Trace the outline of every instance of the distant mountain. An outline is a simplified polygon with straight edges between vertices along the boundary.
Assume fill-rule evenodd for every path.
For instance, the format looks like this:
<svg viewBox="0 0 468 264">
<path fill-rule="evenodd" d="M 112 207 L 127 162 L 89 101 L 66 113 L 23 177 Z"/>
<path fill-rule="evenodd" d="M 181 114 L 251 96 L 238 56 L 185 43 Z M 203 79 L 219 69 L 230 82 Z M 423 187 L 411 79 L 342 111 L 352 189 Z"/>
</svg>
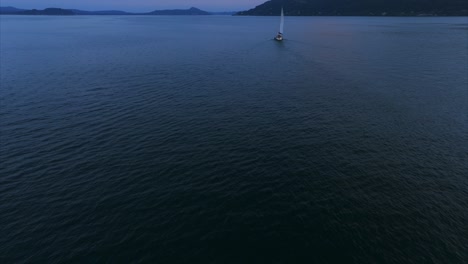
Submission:
<svg viewBox="0 0 468 264">
<path fill-rule="evenodd" d="M 58 8 L 47 8 L 43 10 L 38 10 L 36 9 L 20 11 L 17 13 L 15 14 L 28 15 L 74 15 L 74 13 L 70 10 Z"/>
<path fill-rule="evenodd" d="M 131 13 L 123 11 L 113 10 L 95 11 L 88 11 L 73 9 L 69 9 L 76 15 L 131 15 L 134 13 Z"/>
<path fill-rule="evenodd" d="M 160 10 L 156 10 L 151 12 L 145 13 L 133 13 L 122 11 L 115 10 L 97 11 L 87 11 L 75 9 L 48 8 L 41 10 L 34 9 L 30 10 L 20 9 L 12 7 L 0 7 L 0 14 L 21 15 L 210 15 L 214 13 L 207 12 L 194 7 L 187 9 Z M 227 12 L 223 13 L 219 12 L 218 14 L 233 14 L 236 12 Z"/>
<path fill-rule="evenodd" d="M 20 9 L 13 7 L 0 7 L 0 14 L 4 14 L 27 15 L 132 15 L 132 13 L 121 11 L 114 10 L 96 11 L 87 11 L 75 9 L 48 8 L 41 10 L 34 9 L 28 10 L 24 9 Z"/>
<path fill-rule="evenodd" d="M 284 7 L 284 11 L 286 15 L 305 16 L 316 15 L 333 16 L 337 15 L 354 16 L 419 16 L 423 15 L 428 16 L 468 16 L 468 1 L 464 0 L 270 0 L 250 10 L 237 13 L 236 15 L 256 15 L 260 16 L 279 15 L 281 7 Z"/>
<path fill-rule="evenodd" d="M 17 15 L 74 15 L 74 13 L 70 10 L 58 8 L 47 8 L 43 10 L 39 10 L 35 9 L 30 10 L 20 9 L 12 7 L 0 7 L 0 14 Z"/>
<path fill-rule="evenodd" d="M 183 9 L 163 10 L 156 10 L 152 12 L 146 13 L 144 14 L 147 15 L 210 15 L 210 13 L 199 9 L 194 7 L 192 7 L 188 9 Z"/>
<path fill-rule="evenodd" d="M 24 9 L 20 9 L 13 7 L 10 6 L 6 7 L 0 7 L 0 14 L 12 14 L 17 13 L 22 11 L 26 11 Z"/>
</svg>

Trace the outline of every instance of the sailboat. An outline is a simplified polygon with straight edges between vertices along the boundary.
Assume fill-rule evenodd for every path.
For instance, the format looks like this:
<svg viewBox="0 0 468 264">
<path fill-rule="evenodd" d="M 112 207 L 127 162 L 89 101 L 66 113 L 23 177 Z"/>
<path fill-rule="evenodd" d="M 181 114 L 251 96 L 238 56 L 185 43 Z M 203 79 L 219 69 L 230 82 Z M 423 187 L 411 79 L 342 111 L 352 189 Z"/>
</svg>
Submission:
<svg viewBox="0 0 468 264">
<path fill-rule="evenodd" d="M 278 33 L 276 37 L 275 38 L 276 41 L 282 41 L 283 39 L 283 33 L 284 21 L 284 17 L 283 6 L 281 9 L 281 13 L 280 28 Z"/>
</svg>

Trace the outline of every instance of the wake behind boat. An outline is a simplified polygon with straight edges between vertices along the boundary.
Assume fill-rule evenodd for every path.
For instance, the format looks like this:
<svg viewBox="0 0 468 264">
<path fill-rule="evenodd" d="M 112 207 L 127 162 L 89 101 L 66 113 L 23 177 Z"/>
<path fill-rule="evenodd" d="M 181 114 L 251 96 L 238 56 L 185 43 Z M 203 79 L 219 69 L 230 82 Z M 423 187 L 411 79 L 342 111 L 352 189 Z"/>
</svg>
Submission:
<svg viewBox="0 0 468 264">
<path fill-rule="evenodd" d="M 284 20 L 284 15 L 283 6 L 281 9 L 281 14 L 280 27 L 279 31 L 277 35 L 274 39 L 277 41 L 281 41 L 283 40 L 283 36 Z"/>
</svg>

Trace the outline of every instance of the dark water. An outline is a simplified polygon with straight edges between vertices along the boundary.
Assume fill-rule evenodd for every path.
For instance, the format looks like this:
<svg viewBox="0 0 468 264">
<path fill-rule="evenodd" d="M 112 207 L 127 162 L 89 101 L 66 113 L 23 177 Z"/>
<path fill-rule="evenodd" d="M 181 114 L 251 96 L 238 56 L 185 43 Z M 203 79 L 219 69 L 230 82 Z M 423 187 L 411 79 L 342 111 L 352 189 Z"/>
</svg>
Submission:
<svg viewBox="0 0 468 264">
<path fill-rule="evenodd" d="M 272 17 L 37 17 L 1 16 L 0 197 L 0 263 L 48 262 L 255 263 L 468 263 L 468 18 L 287 18 L 283 44 L 272 41 L 280 19 Z"/>
</svg>

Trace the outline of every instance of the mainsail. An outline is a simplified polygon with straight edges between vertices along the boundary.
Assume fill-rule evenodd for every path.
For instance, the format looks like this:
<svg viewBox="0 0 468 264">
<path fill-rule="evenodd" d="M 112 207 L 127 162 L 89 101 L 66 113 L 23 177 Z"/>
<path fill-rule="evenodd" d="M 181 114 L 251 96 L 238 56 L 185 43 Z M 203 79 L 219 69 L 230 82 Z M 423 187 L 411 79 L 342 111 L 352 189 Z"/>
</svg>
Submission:
<svg viewBox="0 0 468 264">
<path fill-rule="evenodd" d="M 284 26 L 284 16 L 283 7 L 281 10 L 281 17 L 280 28 L 279 33 L 283 34 Z"/>
</svg>

